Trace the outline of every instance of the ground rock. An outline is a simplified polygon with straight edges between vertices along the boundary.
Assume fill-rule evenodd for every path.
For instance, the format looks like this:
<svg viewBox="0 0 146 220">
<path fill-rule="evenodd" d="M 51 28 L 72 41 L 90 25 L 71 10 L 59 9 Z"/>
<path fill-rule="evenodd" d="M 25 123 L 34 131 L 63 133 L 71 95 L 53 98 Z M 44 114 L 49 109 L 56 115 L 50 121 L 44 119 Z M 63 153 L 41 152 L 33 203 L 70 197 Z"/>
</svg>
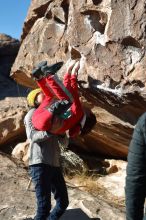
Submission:
<svg viewBox="0 0 146 220">
<path fill-rule="evenodd" d="M 109 174 L 104 177 L 98 179 L 98 183 L 102 185 L 107 191 L 109 193 L 116 197 L 118 197 L 119 201 L 121 198 L 121 200 L 125 198 L 125 182 L 126 172 L 127 162 L 118 160 L 105 160 L 106 163 L 107 161 L 110 165 L 107 170 L 107 171 Z"/>
<path fill-rule="evenodd" d="M 12 157 L 16 158 L 23 162 L 24 162 L 25 165 L 28 166 L 29 158 L 29 143 L 27 139 L 26 141 L 18 144 L 14 147 L 11 154 L 12 154 Z"/>
<path fill-rule="evenodd" d="M 0 176 L 1 174 L 0 183 L 0 189 L 1 187 L 0 196 L 0 220 L 6 220 L 10 219 L 15 220 L 24 220 L 33 219 L 35 214 L 36 204 L 35 198 L 34 187 L 32 182 L 28 190 L 29 177 L 27 169 L 20 161 L 13 158 L 5 154 L 0 153 Z M 66 219 L 75 220 L 73 219 L 82 220 L 86 220 L 94 218 L 99 219 L 110 220 L 108 219 L 115 220 L 119 219 L 124 220 L 125 212 L 124 208 L 118 208 L 110 205 L 103 197 L 97 196 L 96 197 L 90 194 L 91 193 L 84 192 L 74 185 L 67 182 L 70 201 L 69 207 L 65 214 L 60 220 L 68 220 Z"/>
</svg>

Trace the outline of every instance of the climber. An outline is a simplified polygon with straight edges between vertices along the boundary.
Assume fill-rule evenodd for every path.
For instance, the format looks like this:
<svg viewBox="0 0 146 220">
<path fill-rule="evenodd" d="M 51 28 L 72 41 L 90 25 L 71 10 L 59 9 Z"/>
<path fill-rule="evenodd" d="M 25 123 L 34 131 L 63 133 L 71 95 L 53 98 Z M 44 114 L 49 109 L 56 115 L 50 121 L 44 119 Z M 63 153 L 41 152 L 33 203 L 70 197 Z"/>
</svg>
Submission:
<svg viewBox="0 0 146 220">
<path fill-rule="evenodd" d="M 37 89 L 30 92 L 27 98 L 29 106 L 33 106 L 37 107 L 32 117 L 32 122 L 35 128 L 39 130 L 48 131 L 53 134 L 62 134 L 69 130 L 69 136 L 73 137 L 80 133 L 85 134 L 89 132 L 96 123 L 96 119 L 93 113 L 88 111 L 83 108 L 79 99 L 78 90 L 77 79 L 77 75 L 79 68 L 79 62 L 73 64 L 69 66 L 67 72 L 64 76 L 63 84 L 55 73 L 60 69 L 63 64 L 62 62 L 57 63 L 47 67 L 47 62 L 45 61 L 38 65 L 36 69 L 32 71 L 32 77 L 36 80 L 38 85 L 42 89 Z"/>
</svg>

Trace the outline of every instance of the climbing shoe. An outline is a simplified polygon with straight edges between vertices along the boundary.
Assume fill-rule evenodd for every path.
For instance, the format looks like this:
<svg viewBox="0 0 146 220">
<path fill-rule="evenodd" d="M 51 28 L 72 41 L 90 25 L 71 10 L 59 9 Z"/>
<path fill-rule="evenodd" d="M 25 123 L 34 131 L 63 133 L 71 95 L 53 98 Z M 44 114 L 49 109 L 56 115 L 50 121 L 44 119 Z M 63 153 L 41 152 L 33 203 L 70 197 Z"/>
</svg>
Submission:
<svg viewBox="0 0 146 220">
<path fill-rule="evenodd" d="M 49 75 L 53 75 L 62 67 L 63 63 L 64 62 L 57 62 L 57 63 L 50 65 L 49 66 L 45 65 L 41 67 L 41 71 L 43 72 L 43 76 L 45 77 Z"/>
<path fill-rule="evenodd" d="M 43 78 L 43 72 L 41 70 L 42 67 L 47 66 L 47 61 L 41 61 L 43 62 L 39 63 L 35 69 L 33 69 L 32 74 L 31 74 L 33 79 L 36 80 L 41 80 L 39 79 Z"/>
<path fill-rule="evenodd" d="M 49 75 L 53 75 L 62 67 L 63 63 L 64 62 L 58 62 L 54 64 L 48 66 L 47 63 L 47 61 L 42 61 L 44 62 L 39 63 L 37 67 L 32 71 L 32 77 L 36 80 L 40 80 L 40 79 L 48 76 Z"/>
</svg>

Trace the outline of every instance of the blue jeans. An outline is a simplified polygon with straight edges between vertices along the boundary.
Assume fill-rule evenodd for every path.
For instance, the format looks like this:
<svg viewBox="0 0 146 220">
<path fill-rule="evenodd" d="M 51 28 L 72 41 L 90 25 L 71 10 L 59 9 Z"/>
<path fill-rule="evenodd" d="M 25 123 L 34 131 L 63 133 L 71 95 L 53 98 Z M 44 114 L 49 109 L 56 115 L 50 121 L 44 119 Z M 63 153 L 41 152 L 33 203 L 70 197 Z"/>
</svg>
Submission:
<svg viewBox="0 0 146 220">
<path fill-rule="evenodd" d="M 66 186 L 61 169 L 59 168 L 61 167 L 53 167 L 49 165 L 45 164 L 36 164 L 38 165 L 33 165 L 29 167 L 30 171 L 30 174 L 34 183 L 35 187 L 37 202 L 37 213 L 35 217 L 35 220 L 58 220 L 60 217 L 65 211 L 68 205 L 68 195 Z M 50 213 L 51 207 L 51 191 L 53 192 L 55 200 L 56 200 L 56 204 L 53 210 Z"/>
</svg>

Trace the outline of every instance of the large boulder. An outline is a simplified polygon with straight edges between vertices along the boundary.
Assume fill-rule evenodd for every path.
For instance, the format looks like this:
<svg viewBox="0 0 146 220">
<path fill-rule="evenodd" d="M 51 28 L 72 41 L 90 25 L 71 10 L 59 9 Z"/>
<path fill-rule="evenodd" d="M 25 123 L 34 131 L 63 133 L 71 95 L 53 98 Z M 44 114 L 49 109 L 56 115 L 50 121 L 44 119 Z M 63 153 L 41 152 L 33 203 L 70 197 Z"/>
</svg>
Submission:
<svg viewBox="0 0 146 220">
<path fill-rule="evenodd" d="M 4 34 L 0 34 L 0 92 L 0 126 L 0 145 L 4 145 L 6 144 L 14 141 L 14 139 L 20 139 L 20 136 L 24 134 L 23 118 L 26 111 L 27 107 L 25 99 L 26 89 L 16 83 L 13 79 L 9 77 L 11 68 L 17 55 L 20 46 L 20 42 L 17 40 L 9 36 Z"/>
<path fill-rule="evenodd" d="M 94 0 L 81 1 L 73 0 L 54 0 L 56 1 L 45 0 L 39 1 L 33 0 L 29 9 L 27 17 L 24 24 L 21 42 L 21 46 L 11 72 L 12 77 L 19 83 L 32 88 L 36 87 L 35 82 L 31 79 L 30 74 L 35 65 L 42 60 L 47 60 L 49 64 L 62 60 L 66 62 L 70 59 L 81 59 L 81 69 L 79 77 L 80 90 L 82 95 L 84 104 L 91 108 L 96 115 L 97 123 L 95 127 L 91 133 L 85 137 L 79 138 L 74 141 L 75 145 L 80 146 L 88 151 L 97 152 L 116 157 L 126 157 L 129 143 L 134 126 L 138 118 L 146 110 L 145 93 L 145 85 L 146 81 L 145 72 L 146 68 L 145 43 L 146 36 L 145 29 L 146 22 L 145 13 L 145 0 L 138 1 L 138 0 L 127 1 L 105 0 L 98 1 Z M 64 74 L 65 68 L 64 66 L 60 72 L 60 76 Z"/>
</svg>

